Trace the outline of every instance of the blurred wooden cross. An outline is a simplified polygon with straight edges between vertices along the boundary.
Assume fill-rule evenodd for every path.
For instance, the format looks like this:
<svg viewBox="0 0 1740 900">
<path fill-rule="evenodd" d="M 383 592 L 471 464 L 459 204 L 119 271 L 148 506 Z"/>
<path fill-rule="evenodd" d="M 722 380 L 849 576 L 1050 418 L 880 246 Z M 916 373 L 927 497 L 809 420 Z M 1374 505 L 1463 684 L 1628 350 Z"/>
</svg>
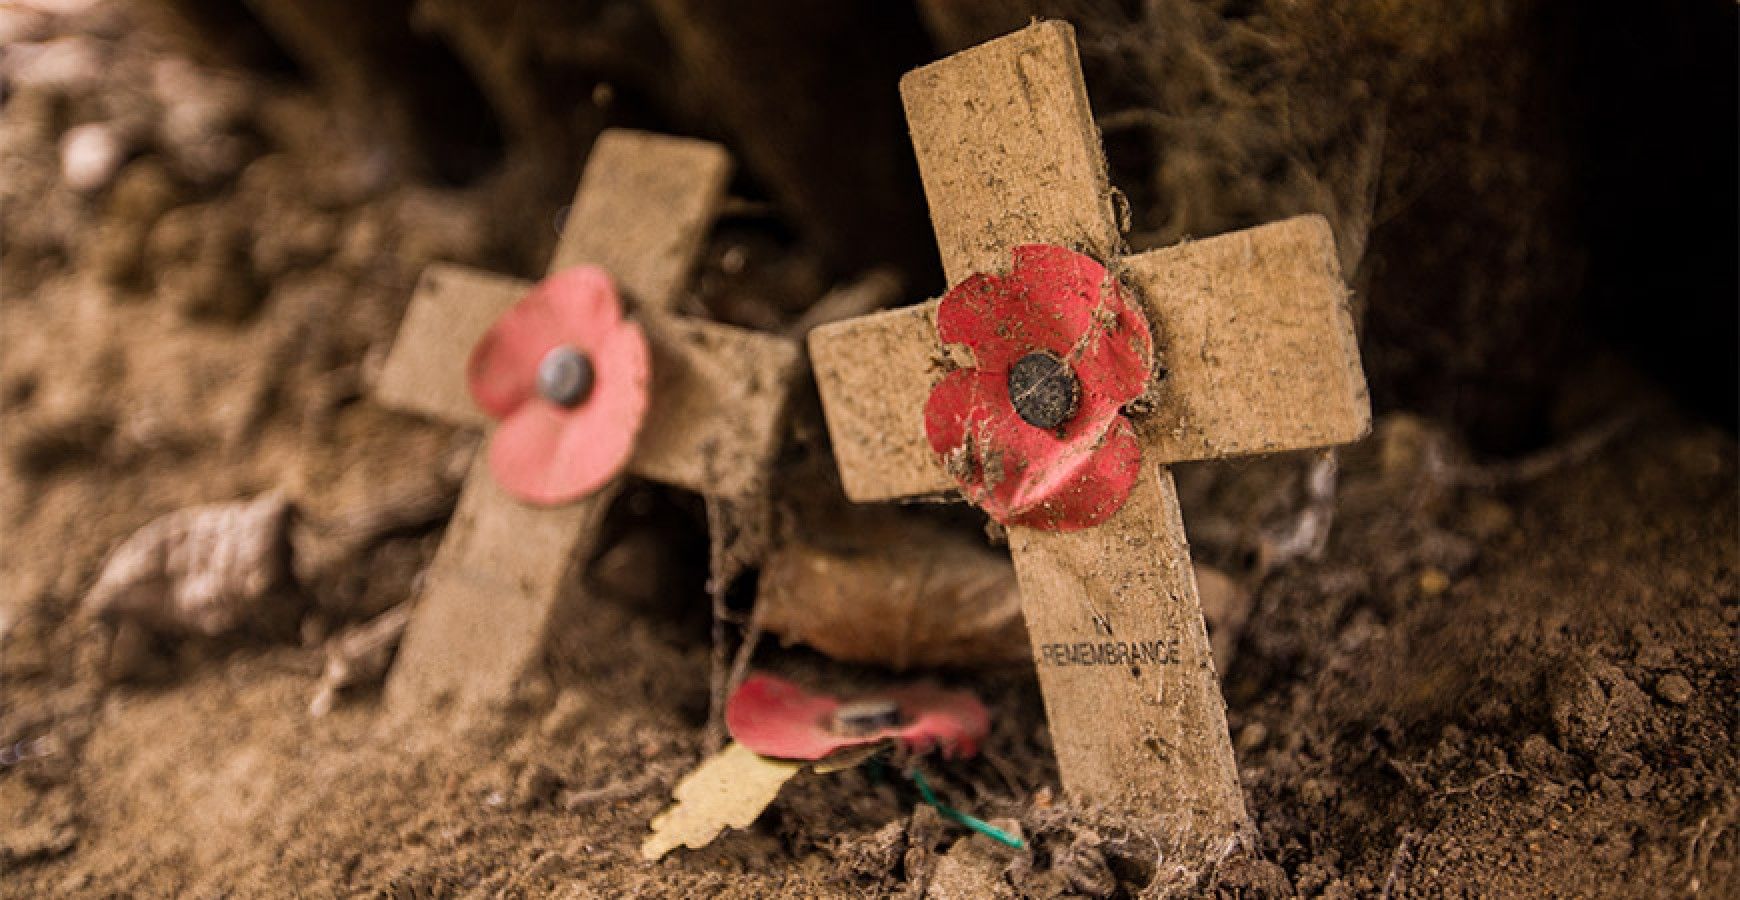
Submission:
<svg viewBox="0 0 1740 900">
<path fill-rule="evenodd" d="M 1243 827 L 1247 817 L 1168 463 L 1332 445 L 1358 439 L 1369 430 L 1369 404 L 1331 234 L 1322 217 L 1304 217 L 1122 258 L 1120 228 L 1070 26 L 1046 21 L 908 73 L 901 90 L 948 282 L 1008 269 L 1015 245 L 1045 242 L 1072 247 L 1106 263 L 1122 280 L 1151 322 L 1157 360 L 1146 409 L 1131 413 L 1142 454 L 1141 475 L 1123 507 L 1102 525 L 1068 533 L 1010 526 L 1008 535 L 1064 788 L 1079 799 L 1163 820 L 1181 845 L 1218 843 Z M 925 438 L 925 401 L 945 367 L 932 302 L 819 327 L 808 341 L 843 482 L 851 499 L 864 502 L 945 493 L 957 485 Z"/>
<path fill-rule="evenodd" d="M 609 270 L 648 334 L 653 373 L 647 412 L 628 473 L 712 496 L 742 498 L 762 489 L 778 440 L 788 387 L 801 358 L 796 344 L 786 339 L 671 314 L 726 189 L 731 164 L 725 149 L 710 143 L 618 130 L 602 133 L 592 150 L 549 271 L 590 263 Z M 510 702 L 518 682 L 537 662 L 568 569 L 591 558 L 615 484 L 569 506 L 537 507 L 516 500 L 496 486 L 481 451 L 472 465 L 454 516 L 430 569 L 385 690 L 389 713 L 422 714 L 450 706 L 470 713 Z M 499 316 L 533 287 L 527 282 L 449 265 L 436 265 L 425 271 L 375 389 L 382 404 L 451 423 L 482 428 L 492 424 L 467 393 L 465 369 L 472 347 Z"/>
</svg>

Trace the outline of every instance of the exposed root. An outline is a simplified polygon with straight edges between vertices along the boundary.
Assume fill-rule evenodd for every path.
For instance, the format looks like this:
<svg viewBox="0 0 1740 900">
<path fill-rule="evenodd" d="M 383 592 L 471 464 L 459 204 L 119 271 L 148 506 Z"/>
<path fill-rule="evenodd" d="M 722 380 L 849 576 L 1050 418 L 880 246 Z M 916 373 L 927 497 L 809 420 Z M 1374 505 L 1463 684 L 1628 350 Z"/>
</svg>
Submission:
<svg viewBox="0 0 1740 900">
<path fill-rule="evenodd" d="M 704 736 L 704 750 L 710 754 L 723 746 L 725 738 L 723 715 L 726 701 L 747 666 L 760 630 L 753 613 L 747 622 L 730 611 L 727 601 L 728 591 L 739 575 L 764 557 L 771 543 L 771 506 L 766 493 L 747 498 L 731 499 L 708 496 L 706 500 L 710 548 L 710 574 L 708 586 L 712 610 L 712 648 L 708 723 Z M 736 624 L 747 629 L 736 663 L 728 666 L 727 624 Z"/>
<path fill-rule="evenodd" d="M 1418 835 L 1410 831 L 1404 834 L 1392 855 L 1383 888 L 1380 895 L 1381 900 L 1389 900 L 1401 885 L 1402 870 L 1411 860 L 1411 848 Z"/>
<path fill-rule="evenodd" d="M 1449 466 L 1444 478 L 1452 485 L 1487 490 L 1532 482 L 1586 461 L 1626 432 L 1640 420 L 1641 412 L 1632 410 L 1614 416 L 1579 432 L 1562 442 L 1513 460 L 1482 465 L 1469 464 Z"/>
<path fill-rule="evenodd" d="M 363 625 L 346 630 L 326 643 L 327 661 L 316 693 L 310 704 L 310 715 L 317 718 L 326 715 L 334 707 L 341 692 L 350 687 L 377 682 L 383 678 L 410 617 L 410 603 L 402 603 Z"/>
<path fill-rule="evenodd" d="M 1290 520 L 1265 530 L 1259 539 L 1256 573 L 1258 579 L 1299 559 L 1317 560 L 1321 558 L 1327 547 L 1335 512 L 1336 490 L 1338 479 L 1338 452 L 1330 448 L 1316 454 L 1310 465 L 1305 480 L 1303 505 Z"/>
</svg>

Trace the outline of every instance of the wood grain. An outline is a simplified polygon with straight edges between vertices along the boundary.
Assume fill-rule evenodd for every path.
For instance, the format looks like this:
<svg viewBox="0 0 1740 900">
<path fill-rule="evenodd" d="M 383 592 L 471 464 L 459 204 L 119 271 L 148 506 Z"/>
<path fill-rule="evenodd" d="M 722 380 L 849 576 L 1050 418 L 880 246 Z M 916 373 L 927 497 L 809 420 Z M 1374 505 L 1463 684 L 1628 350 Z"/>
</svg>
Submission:
<svg viewBox="0 0 1740 900">
<path fill-rule="evenodd" d="M 608 269 L 631 304 L 648 311 L 671 312 L 698 258 L 701 245 L 723 199 L 731 171 L 730 156 L 722 146 L 708 142 L 613 128 L 601 134 L 592 149 L 548 271 L 553 272 L 586 262 Z"/>
<path fill-rule="evenodd" d="M 1078 61 L 1073 29 L 1066 22 L 1043 22 L 915 70 L 902 77 L 900 88 L 947 281 L 952 284 L 977 271 L 1007 271 L 1011 247 L 1028 241 L 1069 245 L 1101 260 L 1116 256 L 1121 244 L 1103 157 Z"/>
<path fill-rule="evenodd" d="M 513 698 L 518 680 L 537 665 L 572 561 L 588 558 L 604 513 L 618 489 L 614 482 L 581 502 L 553 508 L 530 507 L 500 491 L 487 469 L 486 454 L 478 453 L 464 486 L 456 511 L 427 574 L 424 586 L 386 684 L 384 700 L 390 714 L 403 717 L 434 716 L 458 725 L 477 713 L 495 713 Z"/>
<path fill-rule="evenodd" d="M 554 508 L 529 506 L 501 492 L 487 470 L 487 456 L 477 455 L 454 516 L 437 553 L 385 690 L 389 713 L 405 718 L 446 710 L 456 713 L 446 721 L 456 724 L 511 701 L 517 681 L 538 661 L 570 567 L 591 557 L 603 515 L 618 488 L 613 484 L 579 503 Z M 660 319 L 673 307 L 724 192 L 730 162 L 723 148 L 704 142 L 612 130 L 595 142 L 549 271 L 589 262 L 607 268 L 645 318 Z M 525 294 L 529 283 L 440 266 L 425 277 L 377 385 L 383 402 L 462 424 L 484 424 L 470 403 L 463 372 L 472 346 L 499 313 Z M 699 458 L 664 467 L 697 483 L 712 477 L 735 488 L 742 483 L 743 458 L 720 454 L 733 464 L 721 472 L 699 471 Z M 702 368 L 682 342 L 661 360 L 683 382 L 683 372 Z M 758 344 L 753 364 L 764 367 L 790 365 Z M 694 445 L 653 437 L 666 452 L 691 452 Z M 729 335 L 716 341 L 740 352 L 752 342 Z M 682 340 L 695 329 L 675 326 L 667 331 Z M 766 417 L 746 416 L 755 425 L 767 430 Z"/>
<path fill-rule="evenodd" d="M 1146 465 L 1126 504 L 1113 518 L 1096 528 L 1068 533 L 1009 528 L 1009 541 L 1021 590 L 1022 604 L 1065 788 L 1080 798 L 1166 820 L 1169 834 L 1200 847 L 1239 828 L 1246 818 L 1224 708 L 1171 476 L 1163 467 Z"/>
<path fill-rule="evenodd" d="M 474 346 L 496 319 L 530 290 L 531 282 L 440 262 L 423 270 L 392 347 L 373 387 L 374 398 L 384 406 L 456 425 L 486 427 L 492 422 L 472 401 L 466 381 L 466 362 Z"/>
<path fill-rule="evenodd" d="M 1305 216 L 1123 258 L 1122 275 L 1146 308 L 1154 327 L 1157 357 L 1166 374 L 1150 388 L 1151 409 L 1135 418 L 1146 461 L 1168 463 L 1329 446 L 1361 439 L 1370 428 L 1370 404 L 1332 234 L 1322 216 Z"/>
<path fill-rule="evenodd" d="M 941 349 L 935 337 L 935 301 L 918 306 L 896 309 L 818 327 L 812 331 L 807 343 L 845 493 L 856 502 L 874 502 L 954 491 L 955 484 L 933 452 L 924 434 L 923 407 L 933 386 L 942 374 Z"/>
<path fill-rule="evenodd" d="M 685 318 L 648 316 L 645 321 L 653 352 L 653 382 L 647 415 L 629 467 L 632 474 L 712 496 L 746 497 L 762 489 L 778 450 L 790 386 L 802 359 L 798 344 L 788 339 L 741 328 Z"/>
</svg>

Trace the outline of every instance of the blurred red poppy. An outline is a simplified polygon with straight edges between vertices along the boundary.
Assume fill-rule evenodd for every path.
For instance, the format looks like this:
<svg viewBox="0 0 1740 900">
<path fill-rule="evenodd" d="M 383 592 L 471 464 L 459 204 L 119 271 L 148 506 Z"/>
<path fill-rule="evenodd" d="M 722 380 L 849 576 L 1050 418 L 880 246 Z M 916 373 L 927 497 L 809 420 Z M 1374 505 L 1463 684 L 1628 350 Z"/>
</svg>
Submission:
<svg viewBox="0 0 1740 900">
<path fill-rule="evenodd" d="M 937 333 L 945 344 L 964 344 L 973 354 L 974 367 L 951 370 L 934 388 L 925 407 L 926 436 L 967 497 L 1001 523 L 1063 532 L 1101 524 L 1122 506 L 1136 479 L 1142 459 L 1132 425 L 1120 409 L 1144 392 L 1152 365 L 1152 339 L 1145 316 L 1128 301 L 1118 280 L 1093 258 L 1056 245 L 1016 246 L 1009 275 L 974 274 L 948 290 L 937 310 Z"/>
<path fill-rule="evenodd" d="M 916 754 L 938 748 L 947 759 L 971 758 L 990 728 L 987 709 L 972 694 L 920 684 L 890 689 L 847 704 L 827 695 L 811 694 L 792 682 L 760 672 L 747 678 L 726 704 L 726 723 L 734 739 L 759 755 L 783 759 L 817 760 L 843 749 L 894 739 Z"/>
<path fill-rule="evenodd" d="M 620 297 L 609 274 L 596 266 L 578 266 L 552 274 L 501 316 L 473 349 L 467 369 L 469 392 L 481 408 L 500 423 L 492 438 L 488 457 L 491 473 L 507 493 L 533 504 L 552 505 L 574 501 L 593 493 L 619 473 L 629 460 L 647 405 L 649 350 L 642 328 L 623 318 Z"/>
</svg>

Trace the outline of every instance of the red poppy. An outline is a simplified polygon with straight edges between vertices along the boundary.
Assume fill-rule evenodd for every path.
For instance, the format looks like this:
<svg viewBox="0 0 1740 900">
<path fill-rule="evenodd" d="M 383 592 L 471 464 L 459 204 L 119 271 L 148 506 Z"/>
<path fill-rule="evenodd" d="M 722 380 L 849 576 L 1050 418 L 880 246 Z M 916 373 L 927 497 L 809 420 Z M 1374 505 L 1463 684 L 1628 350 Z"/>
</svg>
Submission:
<svg viewBox="0 0 1740 900">
<path fill-rule="evenodd" d="M 528 502 L 550 505 L 574 501 L 595 492 L 624 468 L 630 456 L 647 406 L 649 347 L 640 326 L 623 318 L 618 292 L 609 274 L 594 266 L 576 266 L 551 275 L 502 315 L 474 348 L 467 366 L 468 384 L 472 397 L 485 412 L 500 422 L 489 447 L 490 471 L 505 491 Z"/>
<path fill-rule="evenodd" d="M 989 715 L 982 703 L 969 693 L 944 690 L 929 684 L 917 684 L 884 691 L 847 704 L 826 695 L 810 694 L 792 682 L 764 673 L 755 673 L 745 680 L 726 704 L 726 723 L 734 739 L 759 755 L 783 759 L 817 760 L 839 750 L 893 739 L 917 754 L 939 747 L 946 759 L 971 758 L 989 730 Z"/>
<path fill-rule="evenodd" d="M 1093 258 L 1055 245 L 1016 246 L 1009 275 L 974 274 L 948 290 L 937 310 L 937 333 L 944 343 L 965 345 L 973 354 L 975 367 L 951 370 L 933 390 L 925 407 L 926 436 L 968 498 L 1001 523 L 1066 532 L 1102 523 L 1121 507 L 1135 482 L 1142 459 L 1132 425 L 1120 409 L 1144 392 L 1152 364 L 1152 340 L 1146 318 L 1128 301 L 1118 280 Z"/>
</svg>

